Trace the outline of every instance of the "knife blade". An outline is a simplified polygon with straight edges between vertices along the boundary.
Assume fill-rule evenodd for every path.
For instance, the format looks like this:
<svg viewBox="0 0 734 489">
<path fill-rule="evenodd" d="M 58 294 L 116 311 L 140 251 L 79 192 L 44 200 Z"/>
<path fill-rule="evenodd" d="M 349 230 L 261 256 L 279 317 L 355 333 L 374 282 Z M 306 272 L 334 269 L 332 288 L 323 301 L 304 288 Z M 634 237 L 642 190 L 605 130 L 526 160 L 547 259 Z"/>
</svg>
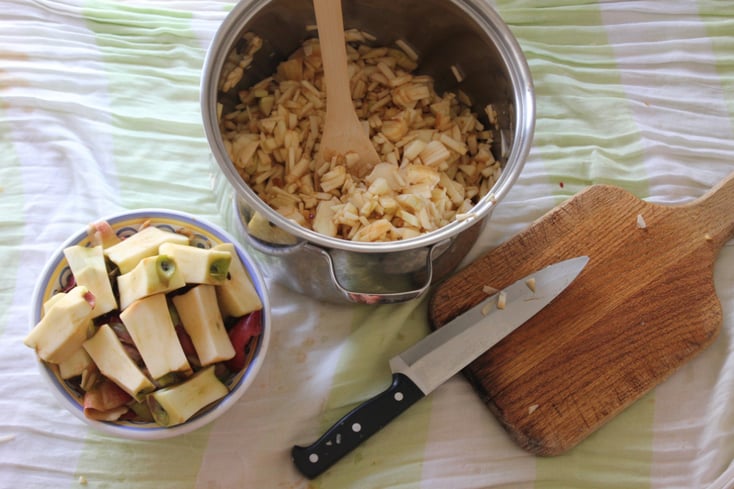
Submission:
<svg viewBox="0 0 734 489">
<path fill-rule="evenodd" d="M 291 452 L 293 463 L 300 472 L 310 479 L 315 478 L 411 406 L 431 392 L 540 311 L 572 283 L 588 262 L 588 256 L 580 256 L 551 265 L 520 280 L 484 300 L 390 360 L 392 383 L 387 389 L 356 407 L 337 422 L 310 446 L 294 446 Z M 527 286 L 530 279 L 534 279 L 535 287 Z"/>
</svg>

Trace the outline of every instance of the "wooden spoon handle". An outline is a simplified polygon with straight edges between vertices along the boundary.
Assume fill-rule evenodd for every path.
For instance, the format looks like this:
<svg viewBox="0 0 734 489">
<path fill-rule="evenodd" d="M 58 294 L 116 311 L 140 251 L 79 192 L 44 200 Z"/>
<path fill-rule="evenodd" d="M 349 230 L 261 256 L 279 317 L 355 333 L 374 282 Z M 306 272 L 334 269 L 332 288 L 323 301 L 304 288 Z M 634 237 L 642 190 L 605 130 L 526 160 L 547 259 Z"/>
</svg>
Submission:
<svg viewBox="0 0 734 489">
<path fill-rule="evenodd" d="M 350 91 L 350 82 L 348 72 L 345 68 L 347 64 L 347 58 L 342 13 L 341 0 L 313 0 L 314 8 L 318 26 L 320 46 L 324 70 L 327 100 L 327 104 L 336 107 L 344 107 L 348 104 L 353 104 Z M 332 113 L 350 113 L 346 110 L 332 111 Z"/>
</svg>

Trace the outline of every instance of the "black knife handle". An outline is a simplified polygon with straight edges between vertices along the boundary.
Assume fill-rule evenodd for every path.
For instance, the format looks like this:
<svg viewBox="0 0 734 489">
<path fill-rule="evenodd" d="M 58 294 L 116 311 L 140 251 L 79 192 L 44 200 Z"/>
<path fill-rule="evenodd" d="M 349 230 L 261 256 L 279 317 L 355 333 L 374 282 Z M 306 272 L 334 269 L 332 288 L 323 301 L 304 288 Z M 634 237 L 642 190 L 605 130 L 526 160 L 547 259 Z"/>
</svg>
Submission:
<svg viewBox="0 0 734 489">
<path fill-rule="evenodd" d="M 424 397 L 424 393 L 404 374 L 397 373 L 392 376 L 392 383 L 389 388 L 361 404 L 347 414 L 336 423 L 320 438 L 314 443 L 308 447 L 294 446 L 291 453 L 294 465 L 302 474 L 311 479 L 318 476 L 372 435 L 378 431 L 416 402 Z"/>
</svg>

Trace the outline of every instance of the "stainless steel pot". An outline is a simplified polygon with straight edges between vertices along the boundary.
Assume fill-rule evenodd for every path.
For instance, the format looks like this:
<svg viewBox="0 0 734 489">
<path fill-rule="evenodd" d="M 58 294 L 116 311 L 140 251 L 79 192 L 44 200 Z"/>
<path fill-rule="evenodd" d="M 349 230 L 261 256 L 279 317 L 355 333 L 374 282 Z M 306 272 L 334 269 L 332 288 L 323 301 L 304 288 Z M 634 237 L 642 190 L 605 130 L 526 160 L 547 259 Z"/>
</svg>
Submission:
<svg viewBox="0 0 734 489">
<path fill-rule="evenodd" d="M 248 86 L 272 74 L 279 62 L 287 58 L 313 32 L 305 27 L 316 24 L 310 0 L 244 0 L 237 4 L 226 18 L 213 39 L 204 64 L 201 87 L 201 104 L 205 132 L 219 169 L 234 190 L 235 220 L 242 226 L 247 243 L 255 250 L 267 277 L 315 298 L 334 302 L 387 303 L 405 301 L 422 295 L 432 282 L 438 281 L 454 270 L 473 245 L 496 204 L 501 201 L 519 175 L 531 146 L 535 119 L 534 93 L 531 76 L 522 52 L 510 30 L 486 0 L 343 0 L 344 27 L 361 29 L 375 36 L 379 45 L 390 45 L 399 40 L 404 41 L 420 55 L 418 72 L 433 76 L 438 92 L 462 89 L 476 103 L 478 114 L 486 104 L 493 104 L 500 118 L 493 151 L 504 167 L 501 176 L 490 193 L 473 208 L 473 218 L 453 222 L 431 233 L 401 241 L 372 243 L 354 242 L 325 236 L 302 227 L 278 214 L 258 197 L 239 176 L 223 144 L 217 120 L 218 82 L 226 56 L 246 32 L 253 32 L 265 40 L 240 85 Z M 458 81 L 452 67 L 462 75 Z"/>
</svg>

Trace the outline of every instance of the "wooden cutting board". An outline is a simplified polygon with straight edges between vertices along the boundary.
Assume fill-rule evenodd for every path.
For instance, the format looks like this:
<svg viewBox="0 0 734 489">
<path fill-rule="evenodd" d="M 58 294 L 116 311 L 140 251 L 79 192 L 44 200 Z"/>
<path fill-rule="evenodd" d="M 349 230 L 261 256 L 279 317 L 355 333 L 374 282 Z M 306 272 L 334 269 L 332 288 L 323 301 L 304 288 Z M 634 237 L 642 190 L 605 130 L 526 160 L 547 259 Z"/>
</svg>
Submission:
<svg viewBox="0 0 734 489">
<path fill-rule="evenodd" d="M 713 284 L 713 265 L 720 248 L 734 233 L 734 173 L 705 196 L 687 205 L 665 206 L 645 202 L 617 187 L 594 184 L 541 217 L 523 232 L 495 248 L 436 287 L 429 303 L 429 318 L 436 329 L 486 297 L 482 285 L 502 288 L 542 267 L 564 259 L 586 254 L 591 260 L 573 284 L 541 312 L 463 370 L 483 400 L 522 449 L 538 455 L 555 455 L 565 452 L 583 440 L 713 342 L 722 326 L 722 310 Z"/>
</svg>

